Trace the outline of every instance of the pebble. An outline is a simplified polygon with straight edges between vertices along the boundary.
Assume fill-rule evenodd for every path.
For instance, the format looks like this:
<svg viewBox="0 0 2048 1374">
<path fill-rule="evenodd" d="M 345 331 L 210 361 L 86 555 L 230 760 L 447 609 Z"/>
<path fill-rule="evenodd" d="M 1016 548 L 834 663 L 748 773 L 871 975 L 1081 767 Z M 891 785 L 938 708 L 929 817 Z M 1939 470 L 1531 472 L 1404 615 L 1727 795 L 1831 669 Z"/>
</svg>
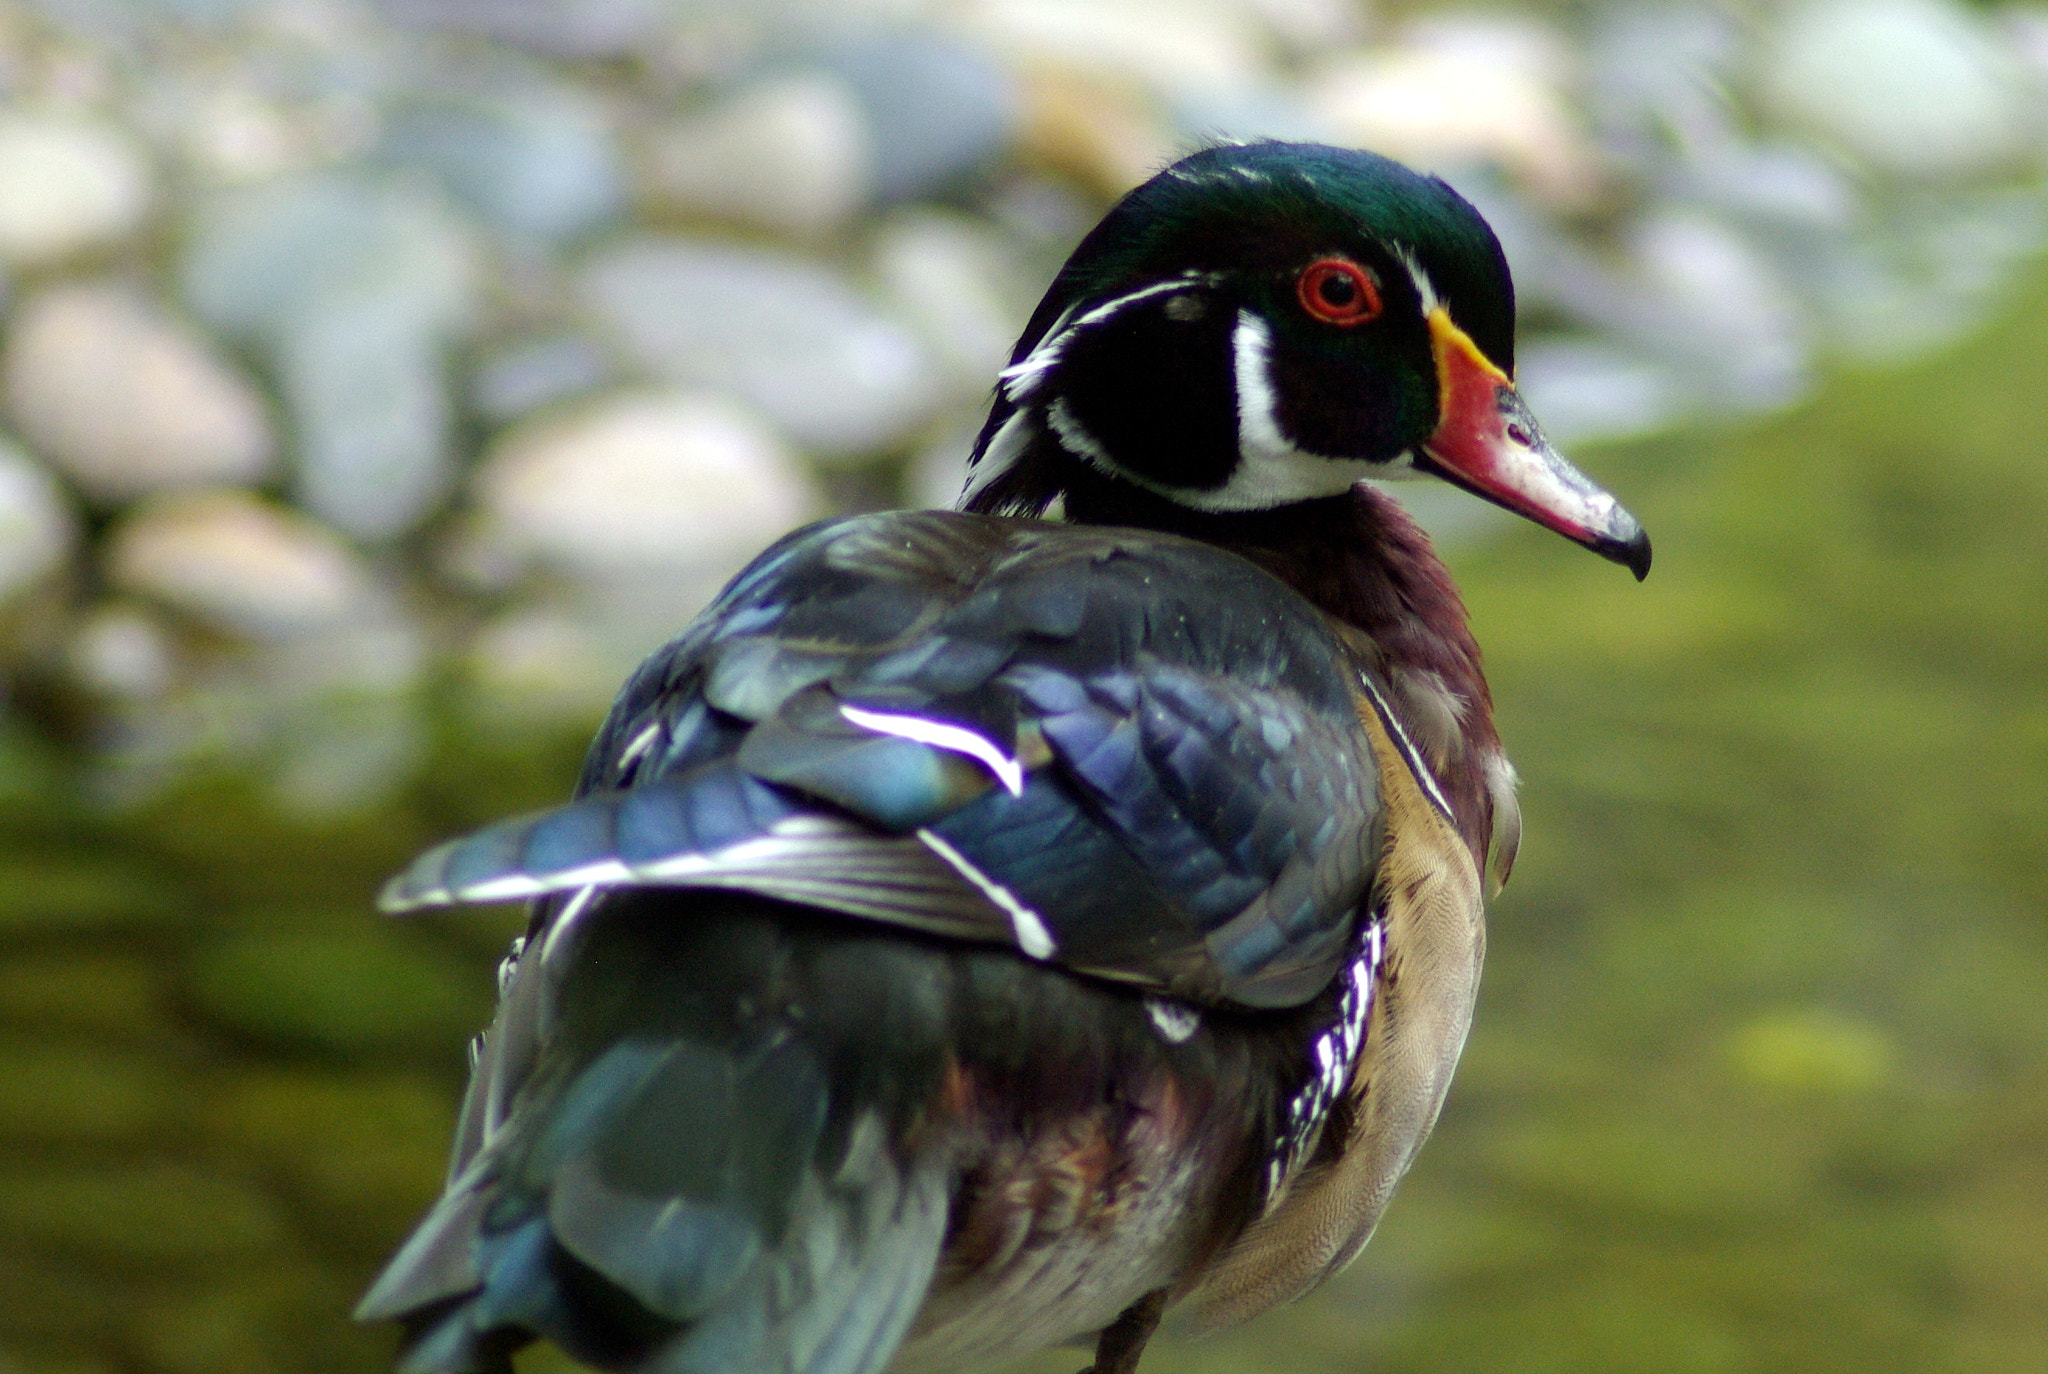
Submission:
<svg viewBox="0 0 2048 1374">
<path fill-rule="evenodd" d="M 471 377 L 469 403 L 483 418 L 501 423 L 578 394 L 593 391 L 611 379 L 611 360 L 594 341 L 578 335 L 565 335 L 514 344 L 485 358 Z"/>
<path fill-rule="evenodd" d="M 115 589 L 165 605 L 220 631 L 261 640 L 330 631 L 359 615 L 371 599 L 369 572 L 359 556 L 331 531 L 307 517 L 240 490 L 191 492 L 157 499 L 130 513 L 110 534 L 105 555 L 107 580 Z"/>
<path fill-rule="evenodd" d="M 846 81 L 828 71 L 788 72 L 756 81 L 710 109 L 659 128 L 647 138 L 644 161 L 647 196 L 662 208 L 689 217 L 731 222 L 800 237 L 817 236 L 841 227 L 865 206 L 875 189 L 876 140 L 858 93 Z"/>
<path fill-rule="evenodd" d="M 1335 59 L 1310 74 L 1302 98 L 1341 143 L 1372 148 L 1427 170 L 1444 171 L 1487 165 L 1498 166 L 1538 199 L 1558 207 L 1584 204 L 1598 188 L 1591 155 L 1561 94 L 1562 44 L 1550 31 L 1527 19 L 1465 19 L 1418 27 L 1404 44 Z"/>
<path fill-rule="evenodd" d="M 449 447 L 453 413 L 441 344 L 432 332 L 421 327 L 414 303 L 394 293 L 376 292 L 357 298 L 333 298 L 309 309 L 286 328 L 277 346 L 280 389 L 299 430 L 294 492 L 303 506 L 359 539 L 380 540 L 403 534 L 432 510 L 453 486 L 454 466 Z"/>
<path fill-rule="evenodd" d="M 438 200 L 403 180 L 323 173 L 282 178 L 219 192 L 198 204 L 178 267 L 184 296 L 205 323 L 233 337 L 265 340 L 289 328 L 302 312 L 331 299 L 384 296 L 404 305 L 423 332 L 455 333 L 470 321 L 477 303 L 480 270 L 474 240 Z"/>
<path fill-rule="evenodd" d="M 956 212 L 919 208 L 897 212 L 879 227 L 873 248 L 875 273 L 949 375 L 955 393 L 967 402 L 987 400 L 996 372 L 1004 365 L 1032 307 L 1014 288 L 1029 276 L 1009 246 L 983 223 Z"/>
<path fill-rule="evenodd" d="M 457 198 L 502 230 L 557 243 L 585 232 L 614 216 L 625 204 L 624 182 L 604 109 L 591 97 L 568 84 L 527 80 L 495 82 L 496 90 L 479 79 L 475 89 L 445 88 L 412 93 L 385 111 L 382 153 L 388 160 L 433 171 Z"/>
<path fill-rule="evenodd" d="M 0 388 L 22 435 L 96 503 L 113 504 L 181 485 L 261 483 L 271 471 L 277 445 L 259 392 L 203 336 L 171 317 L 129 283 L 105 280 L 52 286 L 21 307 L 0 364 Z"/>
<path fill-rule="evenodd" d="M 821 458 L 865 455 L 903 443 L 929 418 L 942 396 L 931 361 L 908 328 L 873 305 L 850 281 L 824 264 L 792 253 L 693 239 L 644 237 L 597 255 L 580 276 L 582 296 L 640 366 L 672 382 L 727 390 L 759 411 L 792 440 Z"/>
<path fill-rule="evenodd" d="M 155 701 L 169 691 L 177 671 L 178 650 L 172 633 L 143 607 L 112 602 L 89 611 L 74 628 L 65 649 L 65 664 L 75 682 L 95 696 L 135 702 Z"/>
<path fill-rule="evenodd" d="M 1945 0 L 1808 0 L 1781 15 L 1764 55 L 1760 83 L 1772 108 L 1784 119 L 1823 135 L 1882 172 L 1944 180 L 1986 171 L 2017 156 L 2029 131 L 2030 101 L 2012 45 L 1969 9 Z"/>
<path fill-rule="evenodd" d="M 960 497 L 968 476 L 968 464 L 982 425 L 981 416 L 944 429 L 917 451 L 904 476 L 902 499 L 912 509 L 951 509 Z"/>
<path fill-rule="evenodd" d="M 1021 121 L 1021 99 L 1015 80 L 999 64 L 971 48 L 936 33 L 890 27 L 825 46 L 820 59 L 856 91 L 872 133 L 874 189 L 884 201 L 898 201 L 934 195 L 1003 154 Z"/>
<path fill-rule="evenodd" d="M 1678 209 L 1653 212 L 1632 228 L 1627 240 L 1645 292 L 1632 332 L 1642 342 L 1669 358 L 1689 361 L 1688 378 L 1715 402 L 1762 410 L 1787 403 L 1804 390 L 1807 360 L 1797 308 L 1772 264 L 1751 241 L 1714 216 Z"/>
<path fill-rule="evenodd" d="M 1551 336 L 1525 344 L 1517 349 L 1516 382 L 1550 439 L 1561 446 L 1626 438 L 1650 433 L 1677 420 L 1685 403 L 1684 389 L 1669 367 L 1602 341 Z"/>
<path fill-rule="evenodd" d="M 791 454 L 768 428 L 742 408 L 714 394 L 646 391 L 609 397 L 568 414 L 540 418 L 516 428 L 493 446 L 475 477 L 475 503 L 487 526 L 514 555 L 572 575 L 668 577 L 673 570 L 702 570 L 722 581 L 771 540 L 822 511 L 822 501 Z"/>
<path fill-rule="evenodd" d="M 624 56 L 656 35 L 674 8 L 663 0 L 373 0 L 375 8 L 391 21 L 402 26 L 445 31 L 493 39 L 540 53 L 570 58 L 610 58 Z"/>
<path fill-rule="evenodd" d="M 56 481 L 41 465 L 15 445 L 0 438 L 0 603 L 38 582 L 66 561 L 78 538 L 78 523 Z"/>
<path fill-rule="evenodd" d="M 1584 54 L 1586 107 L 1600 129 L 1607 152 L 1632 160 L 1639 171 L 1652 176 L 1673 160 L 1674 144 L 1680 157 L 1729 143 L 1736 138 L 1726 93 L 1744 48 L 1737 16 L 1721 6 L 1643 3 L 1606 6 L 1594 11 Z"/>
<path fill-rule="evenodd" d="M 1244 89 L 1267 79 L 1269 46 L 1252 16 L 1234 5 L 1190 3 L 1185 0 L 1124 0 L 1110 5 L 1097 0 L 981 0 L 960 7 L 953 22 L 1016 71 L 1032 68 L 1057 70 L 1119 85 L 1133 84 L 1157 94 Z"/>
<path fill-rule="evenodd" d="M 153 193 L 151 173 L 142 152 L 128 135 L 101 120 L 16 109 L 0 113 L 0 259 L 19 266 L 38 265 L 120 240 L 138 229 L 148 213 Z"/>
<path fill-rule="evenodd" d="M 496 724 L 570 724 L 587 727 L 602 718 L 627 671 L 667 636 L 649 626 L 629 638 L 620 636 L 608 622 L 603 609 L 568 601 L 560 604 L 527 604 L 502 612 L 479 627 L 464 653 L 464 680 L 471 690 L 465 706 Z M 677 620 L 669 626 L 671 632 L 684 622 Z"/>
<path fill-rule="evenodd" d="M 447 342 L 471 324 L 479 299 L 478 247 L 440 202 L 405 183 L 332 174 L 284 179 L 219 194 L 202 208 L 181 265 L 185 295 L 202 318 L 223 332 L 265 343 L 275 354 L 280 386 L 298 439 L 294 477 L 297 496 L 314 512 L 361 539 L 380 540 L 404 533 L 431 511 L 453 481 L 448 437 L 453 414 L 444 355 Z"/>
<path fill-rule="evenodd" d="M 1024 118 L 1018 141 L 1021 153 L 1038 169 L 1081 184 L 1103 203 L 1117 198 L 1175 159 L 1185 138 L 1170 122 L 1157 101 L 1119 81 L 1051 68 L 1026 68 L 1020 74 Z"/>
</svg>

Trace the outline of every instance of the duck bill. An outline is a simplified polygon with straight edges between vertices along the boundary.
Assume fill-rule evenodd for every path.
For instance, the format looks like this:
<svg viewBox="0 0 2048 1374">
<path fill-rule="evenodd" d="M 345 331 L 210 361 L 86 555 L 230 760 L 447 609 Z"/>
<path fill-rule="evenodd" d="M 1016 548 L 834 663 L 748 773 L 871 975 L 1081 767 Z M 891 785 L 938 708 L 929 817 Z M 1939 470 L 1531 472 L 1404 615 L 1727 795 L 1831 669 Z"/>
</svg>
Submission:
<svg viewBox="0 0 2048 1374">
<path fill-rule="evenodd" d="M 1416 467 L 1542 525 L 1630 569 L 1641 581 L 1651 565 L 1651 545 L 1640 523 L 1609 494 L 1562 457 L 1547 441 L 1510 379 L 1452 321 L 1440 305 L 1429 312 L 1428 320 L 1441 388 L 1439 426 L 1421 448 Z"/>
</svg>

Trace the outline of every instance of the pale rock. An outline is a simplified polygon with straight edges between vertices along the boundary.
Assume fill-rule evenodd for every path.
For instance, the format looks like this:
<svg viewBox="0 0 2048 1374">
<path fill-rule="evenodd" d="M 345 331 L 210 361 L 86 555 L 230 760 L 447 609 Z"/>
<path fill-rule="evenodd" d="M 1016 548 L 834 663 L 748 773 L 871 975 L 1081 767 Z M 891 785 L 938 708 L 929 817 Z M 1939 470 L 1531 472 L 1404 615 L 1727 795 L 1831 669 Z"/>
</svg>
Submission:
<svg viewBox="0 0 2048 1374">
<path fill-rule="evenodd" d="M 113 601 L 90 610 L 74 629 L 64 651 L 65 663 L 74 681 L 96 696 L 126 701 L 144 702 L 160 699 L 173 685 L 179 663 L 175 637 L 161 621 L 144 607 Z"/>
<path fill-rule="evenodd" d="M 435 335 L 419 326 L 415 303 L 390 293 L 326 299 L 302 313 L 283 333 L 277 347 L 279 385 L 299 432 L 294 494 L 310 510 L 358 538 L 380 541 L 403 533 L 431 511 L 453 486 L 454 468 L 449 439 L 453 415 L 442 348 Z"/>
<path fill-rule="evenodd" d="M 566 398 L 597 389 L 611 377 L 611 362 L 592 340 L 573 334 L 515 344 L 485 359 L 472 376 L 469 391 L 470 404 L 487 419 L 502 423 Z"/>
<path fill-rule="evenodd" d="M 485 37 L 547 54 L 571 58 L 617 58 L 633 52 L 655 36 L 676 7 L 664 0 L 374 0 L 374 8 L 395 24 Z"/>
<path fill-rule="evenodd" d="M 1369 6 L 1357 0 L 1243 0 L 1243 9 L 1292 54 L 1308 56 L 1355 44 L 1366 35 Z"/>
<path fill-rule="evenodd" d="M 1674 143 L 1682 154 L 1720 148 L 1738 139 L 1727 89 L 1743 55 L 1742 29 L 1737 16 L 1726 7 L 1704 4 L 1652 3 L 1605 5 L 1594 12 L 1585 50 L 1586 104 L 1609 150 L 1626 157 L 1651 174 L 1671 162 Z"/>
<path fill-rule="evenodd" d="M 1183 137 L 1167 118 L 1158 101 L 1111 77 L 1035 65 L 1020 72 L 1023 115 L 1018 147 L 1025 158 L 1040 168 L 1081 184 L 1103 199 L 1115 199 L 1149 178 L 1185 151 Z"/>
<path fill-rule="evenodd" d="M 186 492 L 153 500 L 127 515 L 109 536 L 104 556 L 108 583 L 117 590 L 167 606 L 217 630 L 261 640 L 278 640 L 331 631 L 359 617 L 375 599 L 366 565 L 339 537 L 313 520 L 240 490 Z"/>
<path fill-rule="evenodd" d="M 668 381 L 729 391 L 756 409 L 791 439 L 823 459 L 869 454 L 905 441 L 929 418 L 943 394 L 931 360 L 907 327 L 869 302 L 847 279 L 820 262 L 785 252 L 693 239 L 649 237 L 627 242 L 597 256 L 581 273 L 582 296 L 640 367 Z"/>
<path fill-rule="evenodd" d="M 295 478 L 299 500 L 360 539 L 385 539 L 404 532 L 429 513 L 453 482 L 448 433 L 453 413 L 444 358 L 446 343 L 470 325 L 480 300 L 481 256 L 476 240 L 436 197 L 404 181 L 328 174 L 282 179 L 218 194 L 202 204 L 181 266 L 185 296 L 201 317 L 223 332 L 261 342 L 273 351 L 297 443 Z"/>
<path fill-rule="evenodd" d="M 1050 68 L 1114 83 L 1135 83 L 1158 94 L 1243 89 L 1263 82 L 1269 74 L 1269 47 L 1255 17 L 1242 6 L 1222 0 L 977 0 L 950 13 L 951 23 L 1013 69 Z"/>
<path fill-rule="evenodd" d="M 1942 0 L 1807 0 L 1780 16 L 1763 61 L 1761 86 L 1772 109 L 1782 118 L 1827 137 L 1882 172 L 1942 179 L 1984 171 L 2014 158 L 2024 146 L 2030 117 L 2028 83 L 2011 43 L 1967 7 Z"/>
<path fill-rule="evenodd" d="M 0 602 L 37 583 L 65 562 L 78 540 L 78 523 L 55 479 L 31 457 L 9 441 L 0 440 Z"/>
<path fill-rule="evenodd" d="M 98 281 L 50 287 L 21 308 L 0 363 L 0 389 L 23 436 L 95 501 L 112 504 L 163 489 L 189 485 L 258 483 L 271 473 L 276 445 L 260 394 L 208 341 L 123 282 Z"/>
<path fill-rule="evenodd" d="M 1562 92 L 1567 66 L 1560 40 L 1534 21 L 1504 18 L 1445 20 L 1412 29 L 1405 43 L 1342 56 L 1318 67 L 1305 81 L 1304 100 L 1338 143 L 1371 148 L 1422 169 L 1436 171 L 1490 164 L 1500 167 L 1534 196 L 1558 206 L 1582 204 L 1597 188 L 1590 151 Z"/>
<path fill-rule="evenodd" d="M 481 257 L 474 238 L 438 198 L 401 179 L 378 180 L 352 175 L 323 173 L 281 178 L 220 192 L 199 202 L 178 268 L 184 297 L 204 322 L 234 337 L 269 340 L 288 330 L 303 311 L 335 298 L 385 297 L 405 307 L 422 332 L 438 337 L 460 332 L 472 319 L 480 297 Z"/>
<path fill-rule="evenodd" d="M 821 47 L 818 58 L 856 91 L 872 132 L 874 189 L 883 201 L 899 201 L 936 195 L 974 169 L 991 163 L 1005 151 L 1022 115 L 1017 85 L 1003 66 L 968 45 L 933 31 L 894 24 L 868 27 Z"/>
<path fill-rule="evenodd" d="M 919 509 L 950 509 L 954 507 L 965 486 L 969 471 L 968 465 L 982 426 L 982 419 L 977 415 L 941 430 L 917 452 L 905 473 L 902 496 L 907 506 Z"/>
<path fill-rule="evenodd" d="M 956 395 L 968 400 L 985 400 L 1029 314 L 1030 305 L 1005 288 L 1027 276 L 1008 245 L 983 223 L 956 213 L 920 208 L 900 211 L 882 222 L 874 246 L 875 273 L 946 370 Z"/>
<path fill-rule="evenodd" d="M 678 571 L 722 582 L 771 540 L 820 512 L 821 500 L 778 438 L 745 410 L 718 396 L 684 391 L 617 394 L 569 414 L 544 416 L 514 429 L 494 446 L 475 477 L 476 509 L 506 548 L 536 564 L 582 578 L 672 584 Z"/>
<path fill-rule="evenodd" d="M 781 233 L 810 236 L 836 229 L 853 217 L 874 193 L 874 150 L 872 133 L 857 93 L 840 77 L 824 71 L 798 71 L 755 81 L 713 108 L 662 127 L 649 136 L 644 157 L 648 194 L 658 204 L 683 215 L 759 226 Z"/>
<path fill-rule="evenodd" d="M 1631 334 L 1663 356 L 1687 362 L 1688 379 L 1713 401 L 1750 409 L 1766 409 L 1790 402 L 1806 385 L 1806 353 L 1798 308 L 1773 265 L 1749 239 L 1715 217 L 1673 207 L 1651 212 L 1629 230 L 1627 238 L 1641 293 Z"/>
<path fill-rule="evenodd" d="M 18 110 L 0 112 L 0 260 L 29 267 L 119 240 L 141 227 L 152 198 L 152 175 L 141 151 L 121 130 L 95 119 Z"/>
<path fill-rule="evenodd" d="M 1670 425 L 1680 417 L 1686 405 L 1685 389 L 1669 366 L 1597 340 L 1549 337 L 1529 341 L 1517 348 L 1516 384 L 1543 425 L 1546 436 L 1561 446 L 1636 437 Z"/>
<path fill-rule="evenodd" d="M 480 626 L 463 655 L 465 675 L 474 692 L 465 700 L 494 718 L 511 722 L 593 722 L 602 717 L 625 673 L 663 640 L 658 633 L 637 643 L 625 643 L 585 606 L 544 604 L 512 608 Z"/>
<path fill-rule="evenodd" d="M 432 170 L 452 194 L 499 228 L 548 241 L 562 241 L 599 225 L 624 207 L 624 183 L 606 112 L 593 97 L 571 85 L 525 77 L 503 77 L 487 69 L 456 81 L 441 72 L 436 87 L 409 93 L 385 109 L 382 153 L 391 161 Z"/>
</svg>

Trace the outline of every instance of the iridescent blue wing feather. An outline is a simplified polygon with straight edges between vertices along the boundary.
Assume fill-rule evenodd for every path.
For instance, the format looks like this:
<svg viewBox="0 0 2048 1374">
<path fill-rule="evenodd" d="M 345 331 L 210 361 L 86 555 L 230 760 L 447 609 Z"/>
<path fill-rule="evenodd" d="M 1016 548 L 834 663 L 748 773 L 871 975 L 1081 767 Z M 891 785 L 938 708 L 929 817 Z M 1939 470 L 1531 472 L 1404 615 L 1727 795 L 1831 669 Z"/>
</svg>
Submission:
<svg viewBox="0 0 2048 1374">
<path fill-rule="evenodd" d="M 602 887 L 735 887 L 951 937 L 1011 943 L 1034 957 L 1209 1003 L 1297 1005 L 1325 987 L 1347 949 L 1377 853 L 1378 790 L 1347 655 L 1321 618 L 1283 585 L 1231 554 L 1168 536 L 931 513 L 866 516 L 813 527 L 770 550 L 628 684 L 591 753 L 577 802 L 500 825 L 428 853 L 386 891 L 392 910 Z"/>
</svg>

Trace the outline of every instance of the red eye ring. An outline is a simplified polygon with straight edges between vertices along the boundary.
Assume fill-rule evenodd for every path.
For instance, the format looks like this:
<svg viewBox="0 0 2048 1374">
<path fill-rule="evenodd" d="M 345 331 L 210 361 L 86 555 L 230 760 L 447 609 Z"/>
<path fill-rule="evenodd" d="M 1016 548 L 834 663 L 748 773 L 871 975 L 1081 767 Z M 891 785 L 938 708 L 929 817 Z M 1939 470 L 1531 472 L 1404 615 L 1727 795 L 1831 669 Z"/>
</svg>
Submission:
<svg viewBox="0 0 2048 1374">
<path fill-rule="evenodd" d="M 1383 309 L 1377 280 L 1370 270 L 1346 258 L 1328 257 L 1316 261 L 1304 268 L 1297 280 L 1297 296 L 1303 308 L 1313 317 L 1323 322 L 1342 327 L 1356 326 L 1376 318 Z"/>
</svg>

